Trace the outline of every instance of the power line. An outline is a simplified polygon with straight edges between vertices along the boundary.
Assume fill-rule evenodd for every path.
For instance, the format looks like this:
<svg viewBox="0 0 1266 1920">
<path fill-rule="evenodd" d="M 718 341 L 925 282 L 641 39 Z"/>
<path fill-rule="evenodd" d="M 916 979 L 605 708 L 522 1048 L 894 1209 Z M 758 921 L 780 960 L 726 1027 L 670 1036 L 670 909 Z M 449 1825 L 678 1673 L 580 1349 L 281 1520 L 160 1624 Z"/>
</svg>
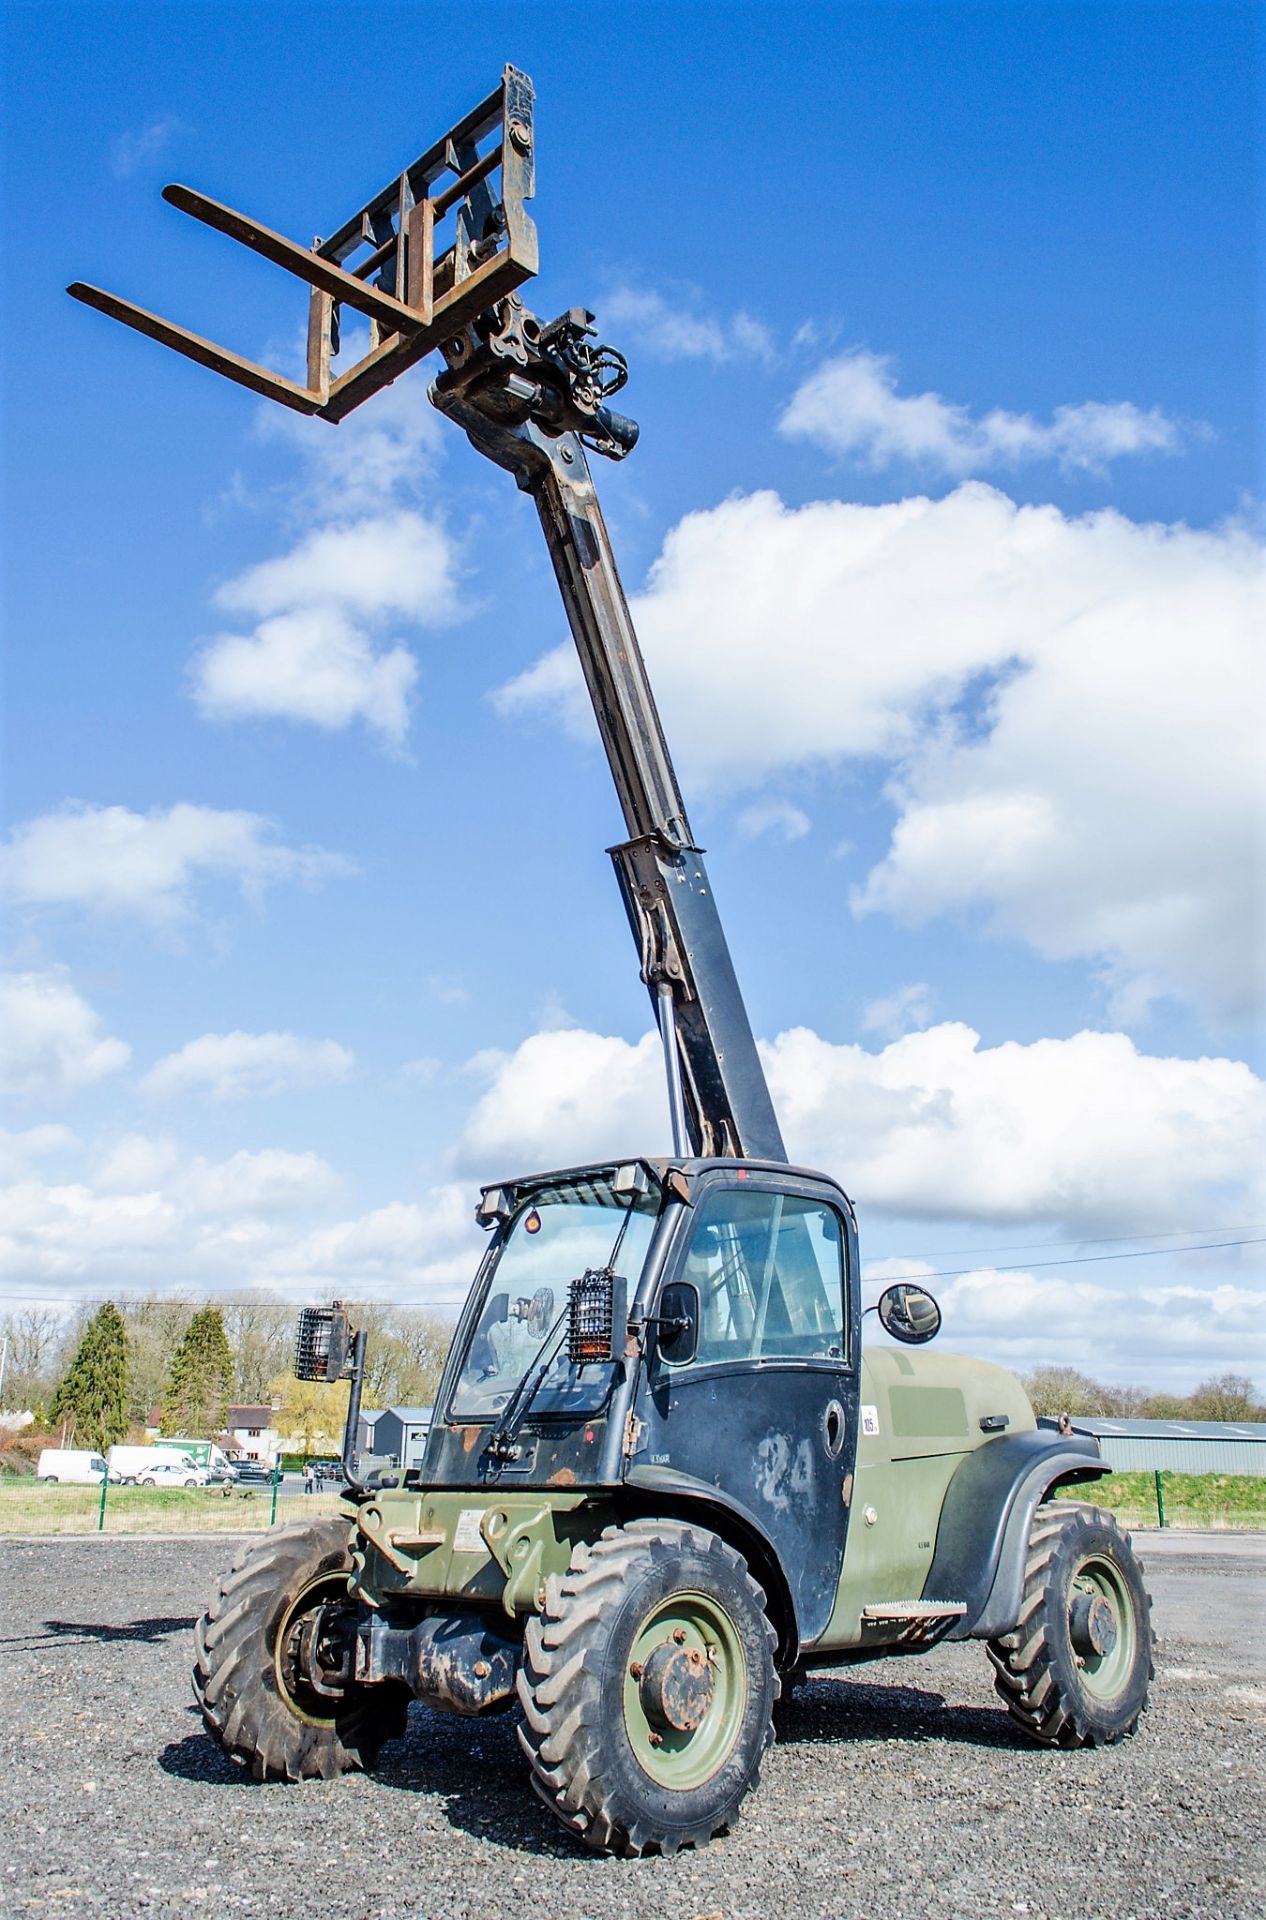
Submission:
<svg viewBox="0 0 1266 1920">
<path fill-rule="evenodd" d="M 1071 1244 L 1080 1245 L 1109 1245 L 1132 1241 L 1182 1238 L 1211 1233 L 1250 1233 L 1266 1232 L 1266 1223 L 1238 1223 L 1233 1225 L 1196 1229 L 1177 1229 L 1151 1233 L 1143 1232 L 1110 1236 L 1080 1236 L 1070 1242 L 1069 1237 L 1030 1243 L 988 1243 L 984 1245 L 932 1250 L 921 1255 L 886 1255 L 885 1258 L 925 1258 L 929 1259 L 996 1252 L 1034 1250 Z M 1248 1244 L 1236 1242 L 1227 1244 Z"/>
<path fill-rule="evenodd" d="M 1119 1253 L 1071 1257 L 1067 1259 L 1029 1263 L 1016 1267 L 993 1268 L 998 1273 L 1018 1273 L 1041 1269 L 1150 1257 L 1173 1256 L 1186 1253 L 1266 1243 L 1266 1235 L 1259 1238 L 1228 1240 L 1178 1248 L 1151 1248 Z M 981 1271 L 983 1263 L 977 1262 L 974 1266 L 951 1270 L 935 1270 L 908 1276 L 911 1281 L 947 1277 L 957 1277 Z M 880 1258 L 891 1260 L 900 1258 L 914 1260 L 914 1256 L 890 1256 Z"/>
<path fill-rule="evenodd" d="M 1175 1248 L 1150 1248 L 1118 1253 L 1068 1257 L 1064 1259 L 993 1268 L 996 1273 L 1005 1274 L 1148 1257 L 1176 1256 L 1197 1251 L 1218 1250 L 1266 1243 L 1266 1236 L 1232 1239 Z M 284 1305 L 288 1303 L 268 1297 L 275 1286 L 303 1287 L 309 1295 L 331 1291 L 318 1283 L 291 1279 L 248 1291 L 238 1286 L 231 1292 L 190 1291 L 193 1298 L 222 1300 L 228 1305 L 242 1299 L 264 1305 Z M 363 1305 L 382 1305 L 438 1311 L 462 1308 L 468 1297 L 468 1292 L 452 1297 L 408 1297 L 401 1294 L 353 1295 L 349 1292 L 347 1297 Z M 41 1293 L 11 1292 L 0 1289 L 0 1302 L 43 1304 L 59 1298 L 48 1291 Z M 908 1276 L 912 1280 L 958 1277 L 981 1271 L 982 1262 L 964 1268 L 930 1271 Z M 86 1304 L 113 1296 L 107 1290 L 97 1289 L 79 1296 L 61 1296 L 62 1304 Z M 907 1255 L 879 1255 L 871 1265 L 902 1259 L 917 1264 L 919 1256 Z M 140 1298 L 178 1301 L 182 1296 L 141 1294 Z M 130 1289 L 114 1290 L 131 1301 L 135 1296 Z M 349 1289 L 356 1286 L 355 1280 L 332 1283 Z"/>
</svg>

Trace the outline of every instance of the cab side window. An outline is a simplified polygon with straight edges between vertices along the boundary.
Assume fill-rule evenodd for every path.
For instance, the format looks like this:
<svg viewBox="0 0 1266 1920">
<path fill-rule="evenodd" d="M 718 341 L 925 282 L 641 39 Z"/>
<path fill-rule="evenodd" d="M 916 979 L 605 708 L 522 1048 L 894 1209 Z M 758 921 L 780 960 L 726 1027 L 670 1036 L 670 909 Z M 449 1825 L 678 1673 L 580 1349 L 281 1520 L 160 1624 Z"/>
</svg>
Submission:
<svg viewBox="0 0 1266 1920">
<path fill-rule="evenodd" d="M 693 1365 L 765 1358 L 839 1358 L 845 1353 L 843 1228 L 830 1205 L 799 1196 L 721 1188 L 707 1197 L 697 1209 L 693 1233 L 681 1278 L 695 1286 L 700 1300 L 699 1342 Z"/>
</svg>

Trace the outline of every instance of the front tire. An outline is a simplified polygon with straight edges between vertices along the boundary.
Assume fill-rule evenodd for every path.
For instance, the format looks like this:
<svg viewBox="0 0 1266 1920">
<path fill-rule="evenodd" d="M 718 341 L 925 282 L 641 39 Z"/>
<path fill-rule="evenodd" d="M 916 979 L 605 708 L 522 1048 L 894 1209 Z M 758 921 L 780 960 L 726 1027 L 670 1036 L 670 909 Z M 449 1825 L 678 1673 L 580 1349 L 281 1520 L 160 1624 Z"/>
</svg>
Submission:
<svg viewBox="0 0 1266 1920">
<path fill-rule="evenodd" d="M 988 1643 L 997 1690 L 1013 1719 L 1041 1744 L 1069 1748 L 1113 1744 L 1133 1733 L 1143 1712 L 1154 1671 L 1150 1599 L 1129 1540 L 1109 1511 L 1052 1501 L 1037 1508 L 1030 1534 L 1020 1620 L 1014 1630 Z"/>
<path fill-rule="evenodd" d="M 524 1719 L 519 1732 L 536 1791 L 561 1821 L 594 1849 L 628 1856 L 704 1845 L 735 1822 L 743 1800 L 758 1785 L 760 1760 L 773 1739 L 771 1711 L 780 1689 L 774 1666 L 775 1635 L 765 1611 L 765 1597 L 738 1554 L 711 1532 L 689 1525 L 650 1520 L 607 1529 L 596 1543 L 577 1546 L 567 1573 L 547 1581 L 544 1613 L 526 1625 L 524 1662 L 517 1683 Z"/>
<path fill-rule="evenodd" d="M 336 1698 L 318 1694 L 304 1679 L 295 1657 L 304 1616 L 345 1594 L 352 1565 L 351 1538 L 346 1521 L 335 1518 L 310 1524 L 296 1523 L 274 1529 L 243 1552 L 219 1583 L 214 1599 L 195 1629 L 196 1660 L 192 1684 L 206 1725 L 232 1757 L 246 1765 L 259 1781 L 329 1777 L 372 1765 L 382 1744 L 404 1733 L 410 1693 L 396 1683 L 351 1686 Z"/>
</svg>

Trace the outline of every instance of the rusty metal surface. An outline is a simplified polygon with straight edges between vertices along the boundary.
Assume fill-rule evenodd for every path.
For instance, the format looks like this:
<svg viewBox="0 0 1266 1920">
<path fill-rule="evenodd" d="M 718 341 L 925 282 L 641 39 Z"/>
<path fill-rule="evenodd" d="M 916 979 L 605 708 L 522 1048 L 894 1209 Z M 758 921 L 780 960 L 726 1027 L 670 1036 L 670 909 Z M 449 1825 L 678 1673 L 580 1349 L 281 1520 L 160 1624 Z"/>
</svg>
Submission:
<svg viewBox="0 0 1266 1920">
<path fill-rule="evenodd" d="M 306 386 L 111 293 L 79 280 L 67 288 L 73 297 L 254 392 L 300 412 L 336 423 L 447 338 L 460 332 L 537 272 L 536 229 L 524 206 L 534 193 L 534 95 L 530 78 L 508 64 L 499 87 L 341 225 L 332 237 L 306 248 L 188 185 L 171 184 L 163 190 L 167 202 L 302 279 L 310 287 Z M 354 365 L 333 374 L 343 305 L 370 320 L 370 348 Z M 455 214 L 453 237 L 436 253 L 441 224 Z"/>
<path fill-rule="evenodd" d="M 636 1675 L 640 1702 L 651 1726 L 690 1733 L 701 1725 L 712 1702 L 714 1690 L 713 1673 L 706 1654 L 698 1647 L 679 1644 L 674 1637 L 653 1650 Z"/>
<path fill-rule="evenodd" d="M 413 1623 L 395 1623 L 374 1612 L 362 1624 L 355 1677 L 369 1683 L 396 1680 L 408 1685 L 416 1697 L 438 1711 L 474 1717 L 510 1705 L 521 1652 L 520 1642 L 501 1633 L 486 1615 L 450 1614 Z"/>
</svg>

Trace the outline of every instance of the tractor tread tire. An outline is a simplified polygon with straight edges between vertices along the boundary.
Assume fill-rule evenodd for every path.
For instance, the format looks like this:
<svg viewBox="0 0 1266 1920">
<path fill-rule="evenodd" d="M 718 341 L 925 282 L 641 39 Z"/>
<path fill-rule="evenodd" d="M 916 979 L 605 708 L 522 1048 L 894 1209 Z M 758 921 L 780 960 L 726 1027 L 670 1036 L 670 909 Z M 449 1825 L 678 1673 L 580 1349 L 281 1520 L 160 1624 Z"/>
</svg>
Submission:
<svg viewBox="0 0 1266 1920">
<path fill-rule="evenodd" d="M 638 1520 L 605 1529 L 597 1542 L 577 1545 L 566 1573 L 547 1580 L 544 1611 L 528 1620 L 517 1688 L 522 1714 L 517 1736 L 531 1766 L 533 1788 L 558 1819 L 594 1850 L 633 1858 L 657 1850 L 669 1856 L 685 1846 L 702 1848 L 736 1821 L 742 1801 L 759 1783 L 759 1763 L 774 1738 L 771 1711 L 780 1689 L 775 1667 L 776 1635 L 765 1611 L 766 1598 L 741 1556 L 717 1536 L 698 1526 L 670 1521 Z M 685 1554 L 711 1560 L 751 1609 L 764 1669 L 760 1678 L 764 1704 L 753 1709 L 750 1761 L 739 1767 L 719 1805 L 689 1808 L 676 1821 L 648 1810 L 620 1775 L 629 1740 L 622 1722 L 613 1736 L 609 1696 L 603 1685 L 612 1624 L 633 1580 L 669 1571 Z M 744 1742 L 741 1729 L 732 1755 Z"/>
<path fill-rule="evenodd" d="M 1044 1745 L 1069 1749 L 1115 1744 L 1134 1733 L 1147 1703 L 1148 1686 L 1154 1675 L 1154 1643 L 1150 1619 L 1151 1596 L 1143 1588 L 1142 1571 L 1127 1537 L 1110 1511 L 1085 1503 L 1050 1500 L 1037 1508 L 1028 1539 L 1021 1606 L 1015 1628 L 987 1643 L 996 1690 L 1013 1720 L 1033 1739 Z M 1074 1653 L 1068 1635 L 1066 1582 L 1079 1555 L 1093 1549 L 1114 1561 L 1132 1597 L 1137 1644 L 1133 1668 L 1117 1702 L 1104 1702 L 1077 1681 Z"/>
<path fill-rule="evenodd" d="M 395 1683 L 351 1688 L 327 1720 L 302 1718 L 280 1694 L 274 1660 L 275 1633 L 292 1601 L 313 1578 L 351 1572 L 351 1539 L 347 1522 L 338 1517 L 279 1526 L 245 1548 L 218 1583 L 214 1599 L 195 1627 L 194 1693 L 207 1727 L 233 1759 L 247 1766 L 257 1781 L 326 1778 L 372 1766 L 382 1745 L 404 1733 L 410 1694 Z"/>
</svg>

